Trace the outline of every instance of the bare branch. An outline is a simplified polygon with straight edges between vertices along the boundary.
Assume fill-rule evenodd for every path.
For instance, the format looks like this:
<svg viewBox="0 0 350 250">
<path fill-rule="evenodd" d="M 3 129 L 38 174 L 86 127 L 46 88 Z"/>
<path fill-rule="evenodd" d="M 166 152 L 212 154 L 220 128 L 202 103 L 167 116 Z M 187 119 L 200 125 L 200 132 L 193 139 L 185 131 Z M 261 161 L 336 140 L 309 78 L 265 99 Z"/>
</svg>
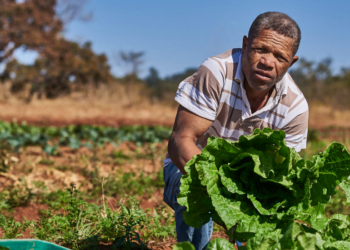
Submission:
<svg viewBox="0 0 350 250">
<path fill-rule="evenodd" d="M 56 13 L 57 17 L 61 19 L 64 25 L 68 25 L 67 24 L 75 19 L 78 19 L 82 21 L 88 21 L 92 20 L 93 16 L 93 12 L 85 13 L 84 12 L 84 6 L 86 5 L 87 1 L 88 0 L 57 0 L 56 9 Z"/>
<path fill-rule="evenodd" d="M 145 61 L 141 58 L 143 57 L 145 53 L 143 51 L 139 52 L 132 52 L 134 51 L 127 52 L 121 51 L 117 57 L 117 62 L 120 62 L 121 60 L 122 64 L 124 64 L 127 69 L 127 71 L 126 75 L 133 75 L 137 76 L 140 72 L 140 67 L 144 62 Z"/>
</svg>

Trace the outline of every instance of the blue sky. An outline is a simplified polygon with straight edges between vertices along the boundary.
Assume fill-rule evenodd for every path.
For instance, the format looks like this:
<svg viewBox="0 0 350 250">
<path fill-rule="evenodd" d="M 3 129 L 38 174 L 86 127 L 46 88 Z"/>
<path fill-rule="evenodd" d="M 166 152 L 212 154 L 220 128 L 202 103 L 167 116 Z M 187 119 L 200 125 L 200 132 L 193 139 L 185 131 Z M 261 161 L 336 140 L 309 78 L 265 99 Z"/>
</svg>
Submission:
<svg viewBox="0 0 350 250">
<path fill-rule="evenodd" d="M 69 24 L 64 34 L 66 38 L 82 43 L 86 41 L 91 41 L 94 52 L 107 54 L 113 73 L 117 76 L 121 76 L 125 73 L 125 69 L 117 63 L 116 55 L 121 51 L 145 51 L 145 62 L 142 68 L 141 76 L 146 77 L 149 67 L 154 66 L 163 77 L 175 73 L 179 73 L 190 67 L 197 67 L 208 57 L 219 54 L 231 48 L 241 47 L 243 35 L 247 35 L 251 23 L 258 14 L 268 11 L 280 11 L 286 13 L 296 20 L 302 30 L 302 38 L 300 47 L 297 55 L 310 60 L 319 61 L 327 57 L 333 57 L 332 67 L 336 73 L 342 67 L 350 67 L 350 34 L 349 30 L 350 18 L 349 12 L 350 6 L 350 1 L 313 1 L 309 0 L 279 1 L 254 1 L 218 0 L 214 1 L 202 0 L 179 0 L 175 1 L 161 0 L 88 0 L 85 8 L 86 12 L 93 11 L 93 19 L 88 22 L 74 21 Z M 18 52 L 17 57 L 29 62 L 33 55 L 24 55 Z"/>
</svg>

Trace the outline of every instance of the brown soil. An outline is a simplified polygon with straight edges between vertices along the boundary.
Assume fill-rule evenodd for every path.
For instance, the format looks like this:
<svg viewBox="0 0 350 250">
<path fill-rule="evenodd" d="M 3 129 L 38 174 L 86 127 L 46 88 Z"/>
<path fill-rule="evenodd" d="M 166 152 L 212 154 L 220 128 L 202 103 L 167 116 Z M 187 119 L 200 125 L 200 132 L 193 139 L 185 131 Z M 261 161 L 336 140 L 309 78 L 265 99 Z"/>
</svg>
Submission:
<svg viewBox="0 0 350 250">
<path fill-rule="evenodd" d="M 37 220 L 39 217 L 39 212 L 41 209 L 45 210 L 49 207 L 47 205 L 43 204 L 29 203 L 27 206 L 23 207 L 16 207 L 12 216 L 13 216 L 16 221 L 21 221 L 22 223 L 25 219 L 28 220 Z"/>
</svg>

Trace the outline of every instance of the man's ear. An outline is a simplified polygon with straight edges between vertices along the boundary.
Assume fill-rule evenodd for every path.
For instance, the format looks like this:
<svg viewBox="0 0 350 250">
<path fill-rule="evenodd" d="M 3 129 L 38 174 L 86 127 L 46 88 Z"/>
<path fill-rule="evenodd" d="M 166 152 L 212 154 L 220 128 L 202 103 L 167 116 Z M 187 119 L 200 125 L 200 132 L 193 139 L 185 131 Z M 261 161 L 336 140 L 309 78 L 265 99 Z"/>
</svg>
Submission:
<svg viewBox="0 0 350 250">
<path fill-rule="evenodd" d="M 242 52 L 243 54 L 245 50 L 248 43 L 248 39 L 247 36 L 244 36 L 243 39 L 242 48 Z"/>
<path fill-rule="evenodd" d="M 294 56 L 294 57 L 290 66 L 291 67 L 294 63 L 298 61 L 299 57 L 298 56 Z"/>
</svg>

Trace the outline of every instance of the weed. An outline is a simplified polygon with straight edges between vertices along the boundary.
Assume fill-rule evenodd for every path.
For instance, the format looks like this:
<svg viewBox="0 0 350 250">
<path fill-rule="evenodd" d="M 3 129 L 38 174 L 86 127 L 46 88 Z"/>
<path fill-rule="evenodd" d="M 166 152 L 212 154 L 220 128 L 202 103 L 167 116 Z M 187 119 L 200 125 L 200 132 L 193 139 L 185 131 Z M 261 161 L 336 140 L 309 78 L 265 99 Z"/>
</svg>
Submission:
<svg viewBox="0 0 350 250">
<path fill-rule="evenodd" d="M 3 199 L 3 196 L 1 192 L 0 195 L 0 212 L 4 211 L 5 210 L 9 210 L 11 207 L 8 203 L 6 199 Z"/>
<path fill-rule="evenodd" d="M 70 167 L 65 165 L 58 165 L 60 166 L 55 166 L 56 169 L 60 171 L 64 172 L 70 169 Z"/>
<path fill-rule="evenodd" d="M 131 249 L 136 247 L 143 249 L 147 246 L 142 242 L 138 231 L 143 229 L 147 220 L 146 215 L 139 207 L 135 199 L 130 197 L 126 201 L 131 205 L 127 206 L 119 202 L 120 207 L 117 211 L 112 211 L 103 200 L 101 207 L 93 203 L 89 203 L 78 197 L 79 193 L 73 183 L 70 188 L 64 191 L 57 193 L 58 197 L 56 201 L 50 203 L 50 208 L 47 210 L 42 210 L 40 218 L 37 222 L 33 223 L 33 237 L 43 240 L 51 241 L 74 249 L 83 249 L 88 246 L 90 247 L 97 246 L 100 242 L 113 243 L 116 248 Z"/>
<path fill-rule="evenodd" d="M 116 150 L 109 154 L 110 158 L 112 158 L 112 160 L 109 160 L 109 158 L 107 158 L 104 160 L 104 164 L 122 165 L 126 162 L 124 161 L 130 161 L 131 159 L 131 157 L 125 154 L 124 154 L 123 150 Z"/>
<path fill-rule="evenodd" d="M 87 204 L 84 200 L 76 198 L 78 192 L 73 184 L 64 192 L 60 192 L 58 201 L 51 204 L 51 209 L 45 211 L 41 211 L 41 216 L 37 223 L 34 226 L 34 236 L 39 239 L 44 240 L 52 241 L 74 249 L 78 249 L 87 244 L 86 240 L 96 234 L 95 227 L 93 224 L 98 219 L 95 215 L 95 211 L 97 208 L 97 204 Z"/>
<path fill-rule="evenodd" d="M 124 150 L 116 150 L 118 151 L 114 151 L 109 155 L 114 159 L 126 159 L 126 160 L 130 159 L 130 157 L 124 154 L 123 151 Z"/>
<path fill-rule="evenodd" d="M 4 215 L 0 215 L 0 227 L 3 231 L 3 239 L 15 239 L 23 235 L 22 233 L 30 226 L 31 222 L 31 221 L 24 220 L 26 221 L 23 223 L 17 222 L 11 217 L 5 217 Z"/>
<path fill-rule="evenodd" d="M 131 249 L 138 248 L 145 249 L 146 245 L 142 242 L 139 234 L 137 231 L 143 229 L 147 220 L 146 219 L 146 214 L 139 207 L 135 199 L 129 196 L 131 203 L 131 209 L 125 206 L 119 201 L 120 209 L 120 213 L 118 217 L 119 224 L 119 228 L 121 228 L 121 232 L 118 232 L 119 236 L 114 241 L 116 248 Z"/>
<path fill-rule="evenodd" d="M 36 188 L 41 190 L 42 191 L 46 191 L 47 189 L 46 185 L 45 187 L 45 182 L 43 181 L 32 181 L 32 183 L 35 187 Z"/>
<path fill-rule="evenodd" d="M 156 240 L 157 241 L 161 239 L 165 239 L 171 237 L 169 236 L 175 237 L 176 235 L 176 229 L 174 215 L 173 213 L 169 214 L 164 207 L 160 205 L 160 206 L 156 207 L 153 212 L 152 214 L 148 214 L 147 219 L 147 228 L 146 228 L 141 232 L 143 232 L 142 236 L 143 240 L 148 241 L 152 239 Z"/>
<path fill-rule="evenodd" d="M 54 164 L 56 162 L 53 160 L 48 159 L 50 158 L 44 158 L 40 160 L 39 163 L 40 164 L 46 165 L 50 166 Z"/>
<path fill-rule="evenodd" d="M 1 210 L 2 209 L 9 209 L 14 207 L 25 206 L 29 203 L 33 196 L 33 194 L 30 189 L 23 185 L 18 185 L 16 186 L 11 186 L 6 189 L 2 190 L 0 194 L 0 201 L 1 199 L 0 206 L 0 212 Z"/>
</svg>

